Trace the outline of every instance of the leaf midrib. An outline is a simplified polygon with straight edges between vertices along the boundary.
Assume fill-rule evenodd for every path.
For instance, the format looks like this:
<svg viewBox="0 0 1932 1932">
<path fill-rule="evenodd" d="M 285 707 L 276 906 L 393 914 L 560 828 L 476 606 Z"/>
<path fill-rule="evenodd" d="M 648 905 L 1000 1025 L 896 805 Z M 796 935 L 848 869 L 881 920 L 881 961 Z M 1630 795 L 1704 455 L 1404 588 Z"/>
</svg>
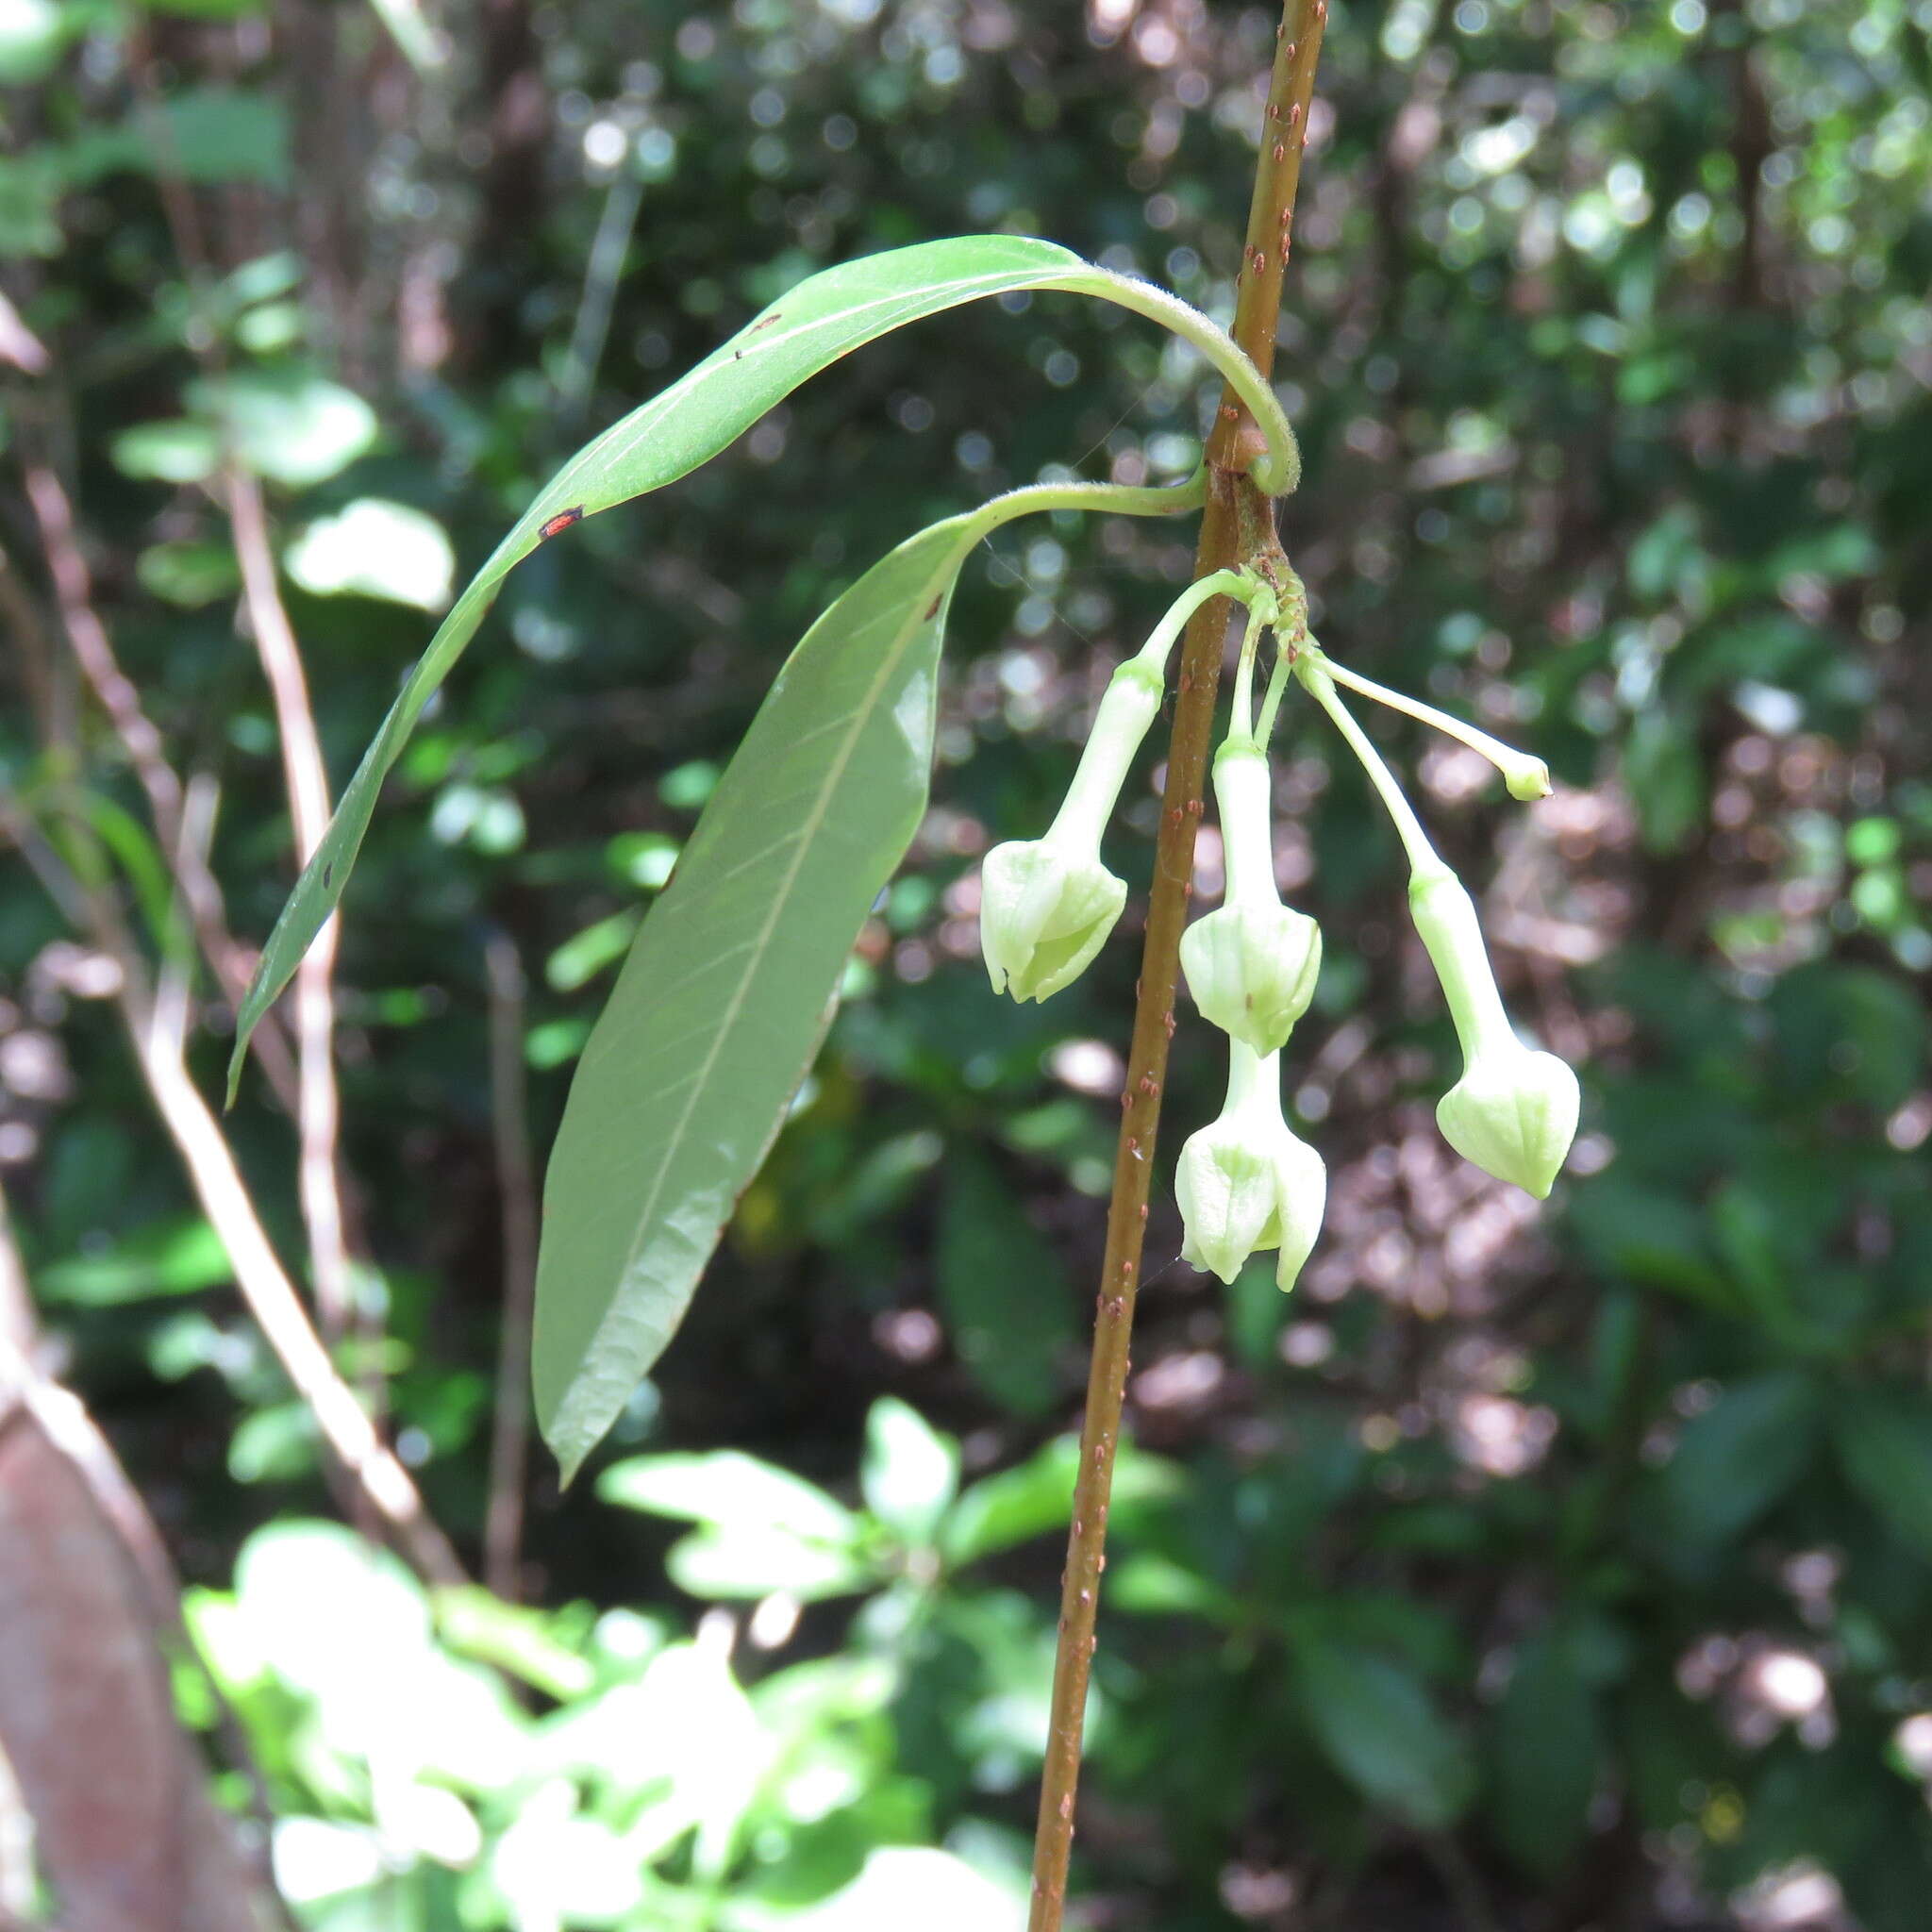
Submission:
<svg viewBox="0 0 1932 1932">
<path fill-rule="evenodd" d="M 934 311 L 923 309 L 914 296 L 902 290 L 797 325 L 779 334 L 752 342 L 740 351 L 733 347 L 745 333 L 742 329 L 680 380 L 660 393 L 648 419 L 641 409 L 614 429 L 630 428 L 622 441 L 613 441 L 607 452 L 595 441 L 583 454 L 583 470 L 565 469 L 538 501 L 568 494 L 577 479 L 592 477 L 591 460 L 600 457 L 611 464 L 628 458 L 654 429 L 674 404 L 688 401 L 714 375 L 756 356 L 763 357 L 817 330 L 836 334 L 854 320 L 897 304 L 912 303 L 916 319 L 924 320 Z M 1037 279 L 1036 272 L 1013 269 L 986 273 L 950 284 L 959 296 L 959 305 L 994 285 L 1021 279 Z M 855 347 L 875 338 L 863 335 Z M 727 349 L 734 352 L 729 361 L 724 359 Z"/>
<path fill-rule="evenodd" d="M 919 615 L 925 594 L 924 588 L 908 607 L 913 619 L 884 655 L 860 706 L 851 713 L 852 727 L 825 778 L 787 868 L 782 888 L 773 895 L 771 908 L 755 942 L 750 959 L 729 1001 L 724 1020 L 713 1031 L 711 1043 L 675 1125 L 637 1220 L 611 1298 L 612 1307 L 638 1261 L 666 1178 L 679 1155 L 692 1115 L 726 1041 L 736 1024 L 750 986 L 769 948 L 771 938 L 826 813 L 833 791 L 843 775 L 879 692 L 924 620 Z M 946 560 L 958 554 L 958 545 L 944 554 Z M 939 574 L 939 563 L 927 580 Z"/>
</svg>

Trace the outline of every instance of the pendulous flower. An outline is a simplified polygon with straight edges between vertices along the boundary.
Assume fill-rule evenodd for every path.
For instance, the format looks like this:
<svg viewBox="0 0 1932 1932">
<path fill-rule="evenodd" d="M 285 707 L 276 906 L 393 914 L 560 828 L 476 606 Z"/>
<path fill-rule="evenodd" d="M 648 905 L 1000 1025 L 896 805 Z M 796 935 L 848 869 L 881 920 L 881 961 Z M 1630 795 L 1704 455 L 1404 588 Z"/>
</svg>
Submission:
<svg viewBox="0 0 1932 1932">
<path fill-rule="evenodd" d="M 1213 780 L 1221 819 L 1226 874 L 1225 902 L 1192 924 L 1181 940 L 1180 957 L 1195 1005 L 1209 1022 L 1259 1055 L 1277 1053 L 1312 999 L 1322 958 L 1322 937 L 1315 920 L 1283 906 L 1274 880 L 1269 769 L 1265 754 L 1250 738 L 1224 741 L 1215 757 Z"/>
<path fill-rule="evenodd" d="M 1437 1106 L 1438 1125 L 1456 1152 L 1498 1178 L 1521 1187 L 1539 1199 L 1546 1198 L 1572 1145 L 1578 1120 L 1580 1093 L 1574 1072 L 1557 1056 L 1524 1045 L 1509 1024 L 1489 961 L 1474 903 L 1454 874 L 1439 864 L 1415 873 L 1408 890 L 1412 915 L 1441 982 L 1464 1054 L 1464 1074 Z"/>
<path fill-rule="evenodd" d="M 1041 840 L 1003 843 L 988 853 L 982 868 L 980 927 L 982 950 L 994 991 L 1009 991 L 1017 1001 L 1042 1001 L 1078 977 L 1104 943 L 1124 905 L 1127 888 L 1101 861 L 1098 844 L 1131 762 L 1159 706 L 1164 683 L 1159 668 L 1135 658 L 1118 668 L 1105 691 L 1070 790 L 1052 825 Z"/>
<path fill-rule="evenodd" d="M 1260 1055 L 1233 1039 L 1227 1096 L 1221 1117 L 1191 1137 L 1184 1146 L 1176 1172 L 1175 1191 L 1184 1224 L 1183 1259 L 1231 1283 L 1252 1253 L 1278 1249 L 1277 1286 L 1291 1289 L 1318 1236 L 1325 1202 L 1326 1172 L 1319 1155 L 1290 1129 L 1281 1111 L 1278 1053 Z"/>
</svg>

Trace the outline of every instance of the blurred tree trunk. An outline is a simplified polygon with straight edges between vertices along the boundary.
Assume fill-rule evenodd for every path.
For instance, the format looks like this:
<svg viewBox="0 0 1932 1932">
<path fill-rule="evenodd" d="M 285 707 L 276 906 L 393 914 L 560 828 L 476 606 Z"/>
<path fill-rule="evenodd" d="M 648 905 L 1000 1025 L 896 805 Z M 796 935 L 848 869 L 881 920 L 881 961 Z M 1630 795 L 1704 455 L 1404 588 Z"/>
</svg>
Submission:
<svg viewBox="0 0 1932 1932">
<path fill-rule="evenodd" d="M 473 373 L 527 362 L 519 313 L 525 291 L 521 268 L 546 209 L 544 161 L 550 130 L 551 99 L 542 75 L 541 45 L 533 30 L 528 0 L 485 0 L 477 14 L 480 64 L 481 124 L 488 128 L 490 152 L 481 173 L 481 196 L 471 258 L 464 274 L 469 289 L 455 302 L 461 362 Z"/>
<path fill-rule="evenodd" d="M 76 1399 L 46 1379 L 31 1362 L 32 1308 L 0 1202 L 0 1806 L 31 1822 L 33 1865 L 57 1902 L 60 1932 L 259 1932 L 285 1923 L 265 1884 L 249 1874 L 230 1825 L 207 1794 L 207 1765 L 176 1722 L 162 1633 L 177 1628 L 178 1585 L 153 1524 L 109 1447 Z M 25 1831 L 0 1831 L 0 1925 L 34 1874 L 14 1870 Z"/>
</svg>

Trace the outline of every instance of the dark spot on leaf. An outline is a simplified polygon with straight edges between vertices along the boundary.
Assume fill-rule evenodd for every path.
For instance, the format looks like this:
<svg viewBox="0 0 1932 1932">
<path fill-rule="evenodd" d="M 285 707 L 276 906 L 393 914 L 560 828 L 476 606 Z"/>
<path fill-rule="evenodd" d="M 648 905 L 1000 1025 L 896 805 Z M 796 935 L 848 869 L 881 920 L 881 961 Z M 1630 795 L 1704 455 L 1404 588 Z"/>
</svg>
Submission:
<svg viewBox="0 0 1932 1932">
<path fill-rule="evenodd" d="M 330 860 L 325 864 L 322 874 L 322 880 L 325 890 L 332 888 L 333 869 L 333 864 Z"/>
<path fill-rule="evenodd" d="M 751 332 L 757 332 L 775 323 L 781 319 L 782 311 L 774 310 L 769 314 L 761 318 L 751 325 Z"/>
<path fill-rule="evenodd" d="M 924 612 L 924 621 L 930 621 L 938 615 L 942 600 L 942 594 L 936 595 Z"/>
</svg>

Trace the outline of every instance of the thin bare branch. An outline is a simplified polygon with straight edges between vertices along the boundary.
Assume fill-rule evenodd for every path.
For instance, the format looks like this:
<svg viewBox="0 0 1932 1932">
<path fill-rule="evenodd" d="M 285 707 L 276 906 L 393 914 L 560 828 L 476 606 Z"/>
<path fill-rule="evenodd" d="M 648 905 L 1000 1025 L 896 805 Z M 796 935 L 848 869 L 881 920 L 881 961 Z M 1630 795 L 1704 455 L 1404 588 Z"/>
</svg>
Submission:
<svg viewBox="0 0 1932 1932">
<path fill-rule="evenodd" d="M 460 1583 L 465 1574 L 451 1544 L 428 1514 L 415 1485 L 338 1372 L 274 1249 L 220 1124 L 193 1083 L 175 1041 L 155 1024 L 145 969 L 110 908 L 95 894 L 93 939 L 122 967 L 123 982 L 117 1000 L 148 1091 L 188 1170 L 191 1184 L 235 1272 L 243 1299 L 338 1462 L 347 1471 L 407 1557 L 432 1583 Z"/>
<path fill-rule="evenodd" d="M 354 1316 L 354 1291 L 345 1230 L 340 1161 L 340 1100 L 334 1062 L 335 1005 L 332 983 L 340 924 L 333 916 L 325 923 L 297 969 L 293 1004 L 297 1061 L 298 1184 L 317 1309 L 324 1337 L 335 1341 L 348 1333 Z M 331 808 L 326 775 L 299 647 L 281 599 L 259 481 L 238 465 L 228 467 L 224 488 L 242 576 L 244 609 L 275 711 L 299 865 L 306 865 L 326 829 Z"/>
<path fill-rule="evenodd" d="M 200 949 L 225 998 L 239 1005 L 253 973 L 253 958 L 234 938 L 227 925 L 222 889 L 194 841 L 184 837 L 185 788 L 168 758 L 158 730 L 141 703 L 139 692 L 122 669 L 93 601 L 91 576 L 80 548 L 71 504 L 53 469 L 35 460 L 23 464 L 24 483 L 37 522 L 65 637 L 84 677 L 104 708 L 148 801 L 156 832 Z M 299 1109 L 294 1062 L 279 1031 L 262 1058 L 272 1088 L 291 1115 Z M 24 641 L 39 621 L 30 600 L 22 592 L 14 572 L 0 572 L 0 606 L 22 640 L 23 654 L 32 648 Z"/>
</svg>

